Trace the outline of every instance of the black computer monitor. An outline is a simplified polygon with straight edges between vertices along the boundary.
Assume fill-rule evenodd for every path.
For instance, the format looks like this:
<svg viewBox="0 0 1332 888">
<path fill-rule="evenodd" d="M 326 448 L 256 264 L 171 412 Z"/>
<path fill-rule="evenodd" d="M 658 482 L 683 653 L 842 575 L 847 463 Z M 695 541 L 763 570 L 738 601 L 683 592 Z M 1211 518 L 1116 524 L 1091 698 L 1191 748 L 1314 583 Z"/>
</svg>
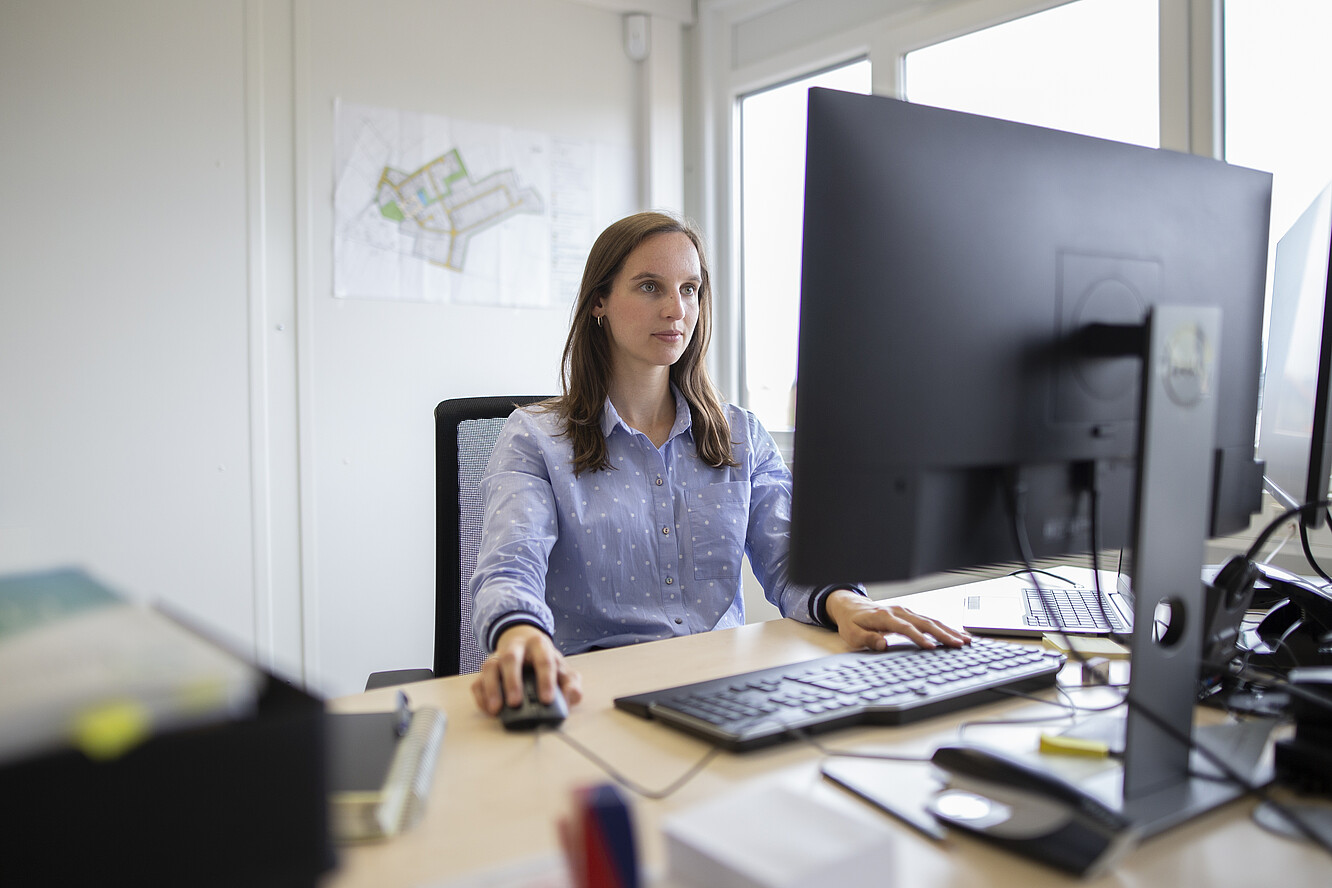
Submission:
<svg viewBox="0 0 1332 888">
<path fill-rule="evenodd" d="M 1190 759 L 1193 714 L 1208 611 L 1201 579 L 1205 537 L 1244 528 L 1261 503 L 1262 470 L 1254 455 L 1272 176 L 1221 162 L 876 97 L 810 90 L 791 540 L 793 578 L 810 583 L 895 580 L 935 571 L 1130 544 L 1135 608 L 1122 770 L 1092 777 L 1086 789 L 1120 810 L 1145 834 L 1153 834 L 1243 794 L 1246 789 L 1195 776 Z M 1093 542 L 1092 519 L 1103 529 Z"/>
<path fill-rule="evenodd" d="M 1091 550 L 1089 482 L 1099 481 L 1101 544 L 1116 549 L 1128 542 L 1132 528 L 1141 359 L 1130 355 L 1097 355 L 1114 347 L 1084 338 L 1091 323 L 1140 324 L 1151 305 L 1216 305 L 1222 312 L 1219 369 L 1211 392 L 1217 403 L 1216 451 L 1196 456 L 1214 466 L 1209 536 L 1243 530 L 1261 504 L 1261 470 L 1254 453 L 1271 176 L 1206 159 L 876 97 L 816 89 L 810 91 L 796 425 L 794 442 L 793 571 L 799 581 L 892 581 L 937 571 L 1018 560 L 1008 499 L 1014 478 L 1022 491 L 1033 553 L 1037 558 Z"/>
<path fill-rule="evenodd" d="M 1258 449 L 1259 456 L 1264 460 L 1266 488 L 1285 509 L 1327 500 L 1332 467 L 1332 413 L 1328 410 L 1332 394 L 1332 265 L 1332 184 L 1325 188 L 1278 243 L 1275 253 Z M 1321 526 L 1324 510 L 1308 510 L 1301 517 L 1307 528 Z"/>
</svg>

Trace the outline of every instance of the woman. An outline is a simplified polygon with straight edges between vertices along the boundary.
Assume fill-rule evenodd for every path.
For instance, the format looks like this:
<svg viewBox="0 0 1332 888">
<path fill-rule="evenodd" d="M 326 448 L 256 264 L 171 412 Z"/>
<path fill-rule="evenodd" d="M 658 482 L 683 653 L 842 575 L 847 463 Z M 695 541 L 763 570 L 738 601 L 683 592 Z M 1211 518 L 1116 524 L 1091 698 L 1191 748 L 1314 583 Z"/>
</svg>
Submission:
<svg viewBox="0 0 1332 888">
<path fill-rule="evenodd" d="M 705 358 L 711 331 L 711 289 L 702 240 L 690 225 L 665 214 L 641 213 L 612 224 L 596 241 L 589 256 L 563 355 L 563 395 L 537 407 L 515 411 L 503 429 L 481 486 L 486 505 L 483 539 L 473 583 L 475 635 L 490 653 L 472 689 L 480 709 L 492 715 L 522 700 L 522 665 L 534 667 L 541 699 L 550 703 L 557 682 L 571 705 L 581 698 L 580 678 L 563 657 L 576 652 L 741 625 L 744 621 L 740 565 L 745 552 L 768 598 L 788 617 L 836 629 L 850 647 L 883 650 L 887 633 L 901 633 L 923 647 L 965 645 L 969 637 L 911 611 L 870 600 L 859 586 L 806 587 L 788 582 L 789 473 L 772 439 L 750 412 L 721 402 L 707 375 Z"/>
</svg>

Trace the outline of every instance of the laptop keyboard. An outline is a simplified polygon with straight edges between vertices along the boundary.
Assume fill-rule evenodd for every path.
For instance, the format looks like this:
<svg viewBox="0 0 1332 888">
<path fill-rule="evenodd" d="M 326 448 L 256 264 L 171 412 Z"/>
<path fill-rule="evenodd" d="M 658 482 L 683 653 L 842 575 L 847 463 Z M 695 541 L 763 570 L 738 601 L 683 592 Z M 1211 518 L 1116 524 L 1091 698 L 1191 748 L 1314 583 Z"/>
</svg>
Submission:
<svg viewBox="0 0 1332 888">
<path fill-rule="evenodd" d="M 1052 685 L 1065 659 L 1057 652 L 978 637 L 967 648 L 897 649 L 886 652 L 853 652 L 615 699 L 616 707 L 642 717 L 656 719 L 733 751 L 744 751 L 792 739 L 795 731 L 817 732 L 861 724 L 900 724 L 998 699 L 1007 691 L 1030 691 Z"/>
<path fill-rule="evenodd" d="M 1112 604 L 1106 601 L 1103 616 L 1098 593 L 1095 589 L 1083 587 L 1072 588 L 1058 587 L 1049 589 L 1042 587 L 1039 592 L 1034 588 L 1026 589 L 1026 624 L 1034 628 L 1080 632 L 1110 632 L 1122 634 L 1130 631 Z"/>
</svg>

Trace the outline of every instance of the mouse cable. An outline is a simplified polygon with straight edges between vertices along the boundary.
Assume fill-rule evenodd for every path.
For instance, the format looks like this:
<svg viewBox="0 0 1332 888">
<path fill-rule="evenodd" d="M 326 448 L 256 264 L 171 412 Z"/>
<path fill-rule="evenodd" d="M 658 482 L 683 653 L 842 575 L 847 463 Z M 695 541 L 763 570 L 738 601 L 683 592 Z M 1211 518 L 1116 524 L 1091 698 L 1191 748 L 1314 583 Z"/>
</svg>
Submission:
<svg viewBox="0 0 1332 888">
<path fill-rule="evenodd" d="M 599 755 L 561 729 L 538 730 L 538 734 L 550 733 L 557 737 L 602 770 L 618 784 L 640 796 L 653 800 L 665 799 L 685 785 L 696 776 L 722 751 L 721 747 L 713 746 L 693 765 L 681 776 L 663 788 L 654 790 L 643 786 L 617 770 Z"/>
</svg>

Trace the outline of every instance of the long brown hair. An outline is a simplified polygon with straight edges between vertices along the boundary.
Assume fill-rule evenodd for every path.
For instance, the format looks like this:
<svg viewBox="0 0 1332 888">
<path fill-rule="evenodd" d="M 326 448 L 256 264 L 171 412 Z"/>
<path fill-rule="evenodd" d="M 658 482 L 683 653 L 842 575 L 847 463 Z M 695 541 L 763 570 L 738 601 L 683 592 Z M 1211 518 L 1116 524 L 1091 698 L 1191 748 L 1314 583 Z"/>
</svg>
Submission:
<svg viewBox="0 0 1332 888">
<path fill-rule="evenodd" d="M 692 339 L 679 359 L 670 368 L 670 380 L 679 388 L 691 410 L 693 435 L 700 458 L 711 467 L 735 466 L 729 428 L 719 395 L 707 374 L 705 359 L 711 335 L 712 297 L 708 265 L 701 236 L 689 222 L 658 212 L 643 212 L 622 219 L 608 227 L 595 241 L 587 260 L 562 359 L 562 395 L 546 405 L 564 421 L 564 433 L 572 442 L 575 474 L 610 468 L 605 439 L 600 424 L 611 376 L 610 344 L 607 331 L 597 324 L 592 312 L 598 301 L 607 297 L 629 254 L 645 240 L 657 234 L 682 233 L 690 239 L 698 253 L 701 272 L 698 317 Z"/>
</svg>

